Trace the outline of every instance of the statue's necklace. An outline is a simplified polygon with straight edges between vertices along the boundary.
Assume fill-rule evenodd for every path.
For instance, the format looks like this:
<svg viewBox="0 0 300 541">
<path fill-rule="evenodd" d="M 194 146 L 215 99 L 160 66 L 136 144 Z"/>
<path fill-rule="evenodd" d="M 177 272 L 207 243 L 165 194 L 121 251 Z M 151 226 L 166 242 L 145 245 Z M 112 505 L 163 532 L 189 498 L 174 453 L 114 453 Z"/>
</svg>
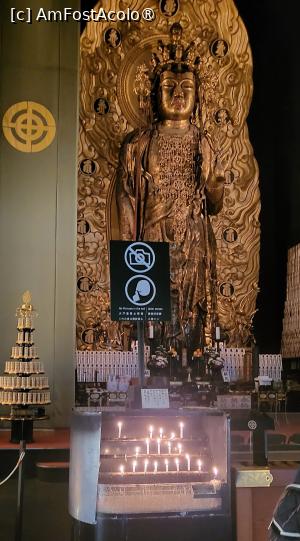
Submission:
<svg viewBox="0 0 300 541">
<path fill-rule="evenodd" d="M 174 241 L 179 243 L 183 240 L 186 229 L 186 221 L 188 214 L 189 207 L 192 202 L 195 193 L 196 183 L 196 157 L 199 152 L 199 142 L 198 133 L 193 130 L 189 130 L 185 135 L 172 134 L 165 132 L 159 132 L 158 137 L 159 173 L 159 181 L 156 187 L 156 192 L 163 201 L 172 203 L 173 228 L 174 232 Z"/>
</svg>

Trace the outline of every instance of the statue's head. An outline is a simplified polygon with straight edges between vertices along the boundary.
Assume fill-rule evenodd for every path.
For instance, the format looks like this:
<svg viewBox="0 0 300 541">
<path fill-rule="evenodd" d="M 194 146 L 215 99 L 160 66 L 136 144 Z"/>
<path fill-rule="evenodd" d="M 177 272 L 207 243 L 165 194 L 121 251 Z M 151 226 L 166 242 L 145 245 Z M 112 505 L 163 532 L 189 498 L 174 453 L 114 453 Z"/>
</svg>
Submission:
<svg viewBox="0 0 300 541">
<path fill-rule="evenodd" d="M 165 44 L 160 40 L 157 45 L 156 52 L 152 53 L 150 65 L 150 70 L 145 64 L 141 65 L 138 69 L 134 91 L 139 97 L 140 108 L 147 110 L 147 99 L 150 98 L 154 120 L 186 120 L 190 118 L 194 109 L 197 98 L 197 89 L 199 86 L 199 73 L 200 59 L 198 55 L 196 42 L 192 42 L 188 45 L 183 46 L 182 37 L 183 29 L 179 23 L 175 23 L 171 26 L 170 33 L 170 42 Z"/>
<path fill-rule="evenodd" d="M 196 90 L 195 77 L 193 72 L 189 71 L 167 70 L 161 73 L 159 80 L 158 87 L 157 102 L 159 117 L 162 120 L 186 120 L 190 118 L 194 109 L 195 104 Z"/>
</svg>

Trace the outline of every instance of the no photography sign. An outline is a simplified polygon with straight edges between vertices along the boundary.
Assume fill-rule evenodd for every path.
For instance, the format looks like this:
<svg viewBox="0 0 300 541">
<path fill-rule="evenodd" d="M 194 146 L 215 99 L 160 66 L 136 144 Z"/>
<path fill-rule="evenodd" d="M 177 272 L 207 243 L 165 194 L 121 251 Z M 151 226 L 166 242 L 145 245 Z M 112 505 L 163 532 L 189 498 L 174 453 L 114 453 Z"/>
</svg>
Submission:
<svg viewBox="0 0 300 541">
<path fill-rule="evenodd" d="M 168 321 L 170 317 L 170 281 L 169 258 L 169 243 L 157 242 L 144 242 L 110 241 L 110 269 L 111 291 L 111 319 L 116 321 L 120 320 L 131 321 L 145 320 L 156 321 Z"/>
</svg>

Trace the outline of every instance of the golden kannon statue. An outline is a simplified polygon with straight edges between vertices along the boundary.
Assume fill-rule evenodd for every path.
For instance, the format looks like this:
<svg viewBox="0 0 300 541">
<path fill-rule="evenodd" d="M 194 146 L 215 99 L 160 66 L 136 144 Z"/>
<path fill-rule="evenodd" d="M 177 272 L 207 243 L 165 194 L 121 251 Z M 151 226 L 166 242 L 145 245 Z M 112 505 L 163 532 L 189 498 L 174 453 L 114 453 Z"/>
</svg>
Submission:
<svg viewBox="0 0 300 541">
<path fill-rule="evenodd" d="M 252 58 L 247 33 L 233 0 L 177 0 L 173 2 L 155 2 L 156 20 L 133 22 L 89 21 L 81 38 L 81 68 L 78 201 L 77 349 L 112 349 L 130 346 L 130 325 L 120 328 L 110 317 L 109 240 L 122 238 L 169 241 L 171 254 L 171 283 L 173 314 L 171 323 L 162 328 L 163 338 L 184 340 L 187 336 L 199 345 L 205 323 L 207 339 L 217 322 L 229 347 L 244 347 L 250 343 L 258 289 L 260 225 L 259 221 L 260 203 L 258 181 L 258 168 L 249 139 L 247 120 L 253 90 L 252 75 Z M 151 0 L 135 0 L 135 8 L 140 12 L 154 5 Z M 95 8 L 112 9 L 112 0 L 100 0 Z M 170 44 L 170 29 L 174 23 L 180 23 L 184 29 L 182 39 L 179 27 L 175 27 Z M 106 340 L 88 341 L 90 330 Z M 147 113 L 151 101 L 154 118 L 150 122 Z M 223 203 L 221 209 L 221 186 L 225 177 Z M 130 0 L 124 0 L 124 5 L 131 7 Z M 194 64 L 198 54 L 202 62 Z"/>
<path fill-rule="evenodd" d="M 152 54 L 151 94 L 155 120 L 149 127 L 131 132 L 126 138 L 121 148 L 116 184 L 116 194 L 121 240 L 165 241 L 169 243 L 171 296 L 171 323 L 165 326 L 162 338 L 166 346 L 182 344 L 194 349 L 205 342 L 204 334 L 208 315 L 210 316 L 210 332 L 216 323 L 216 249 L 214 235 L 208 216 L 218 214 L 222 207 L 224 190 L 224 178 L 222 169 L 208 139 L 192 121 L 199 106 L 198 92 L 199 84 L 198 71 L 199 59 L 193 51 L 193 43 L 185 49 L 181 44 L 182 28 L 178 22 L 171 26 L 171 42 L 167 45 L 159 42 L 158 53 Z"/>
</svg>

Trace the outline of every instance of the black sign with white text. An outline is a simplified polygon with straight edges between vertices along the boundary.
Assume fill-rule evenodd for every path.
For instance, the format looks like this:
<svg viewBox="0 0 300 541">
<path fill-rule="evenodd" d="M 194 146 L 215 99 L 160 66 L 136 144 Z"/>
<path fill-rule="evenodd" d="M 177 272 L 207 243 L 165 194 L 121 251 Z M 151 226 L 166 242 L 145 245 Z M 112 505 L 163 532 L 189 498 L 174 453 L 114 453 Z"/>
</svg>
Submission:
<svg viewBox="0 0 300 541">
<path fill-rule="evenodd" d="M 116 321 L 122 320 L 129 321 L 147 320 L 152 321 L 170 321 L 170 280 L 169 257 L 169 244 L 162 242 L 146 242 L 110 241 L 110 274 L 111 296 L 111 320 Z"/>
</svg>

